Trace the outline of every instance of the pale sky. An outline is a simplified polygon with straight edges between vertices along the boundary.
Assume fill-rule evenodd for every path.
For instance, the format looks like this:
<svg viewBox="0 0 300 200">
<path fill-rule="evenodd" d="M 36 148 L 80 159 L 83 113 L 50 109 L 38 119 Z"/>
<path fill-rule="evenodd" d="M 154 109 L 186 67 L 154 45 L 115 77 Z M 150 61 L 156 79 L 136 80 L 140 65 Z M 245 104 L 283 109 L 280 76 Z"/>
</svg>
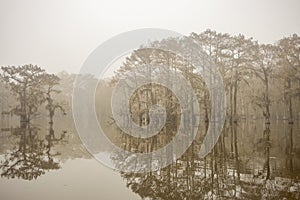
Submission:
<svg viewBox="0 0 300 200">
<path fill-rule="evenodd" d="M 100 44 L 113 36 L 123 32 L 141 28 L 159 28 L 172 30 L 184 34 L 195 32 L 199 33 L 208 28 L 224 33 L 236 34 L 241 33 L 262 43 L 273 43 L 283 37 L 296 33 L 300 36 L 300 0 L 294 0 L 191 0 L 153 0 L 149 1 L 139 0 L 109 0 L 105 1 L 69 0 L 0 0 L 0 66 L 9 65 L 37 64 L 50 72 L 58 72 L 64 70 L 74 73 L 78 72 L 81 66 L 90 53 Z"/>
</svg>

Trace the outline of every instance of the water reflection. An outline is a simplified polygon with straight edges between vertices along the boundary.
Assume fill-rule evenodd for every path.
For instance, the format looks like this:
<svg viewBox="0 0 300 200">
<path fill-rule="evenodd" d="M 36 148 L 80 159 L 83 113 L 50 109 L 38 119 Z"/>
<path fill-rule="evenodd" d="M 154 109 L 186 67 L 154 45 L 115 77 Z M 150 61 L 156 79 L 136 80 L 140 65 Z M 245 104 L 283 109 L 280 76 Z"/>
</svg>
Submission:
<svg viewBox="0 0 300 200">
<path fill-rule="evenodd" d="M 200 143 L 194 142 L 184 155 L 173 164 L 157 171 L 145 174 L 121 173 L 122 177 L 125 178 L 127 187 L 128 187 L 142 198 L 157 199 L 300 199 L 300 162 L 299 153 L 300 147 L 296 145 L 295 141 L 299 141 L 299 137 L 294 137 L 294 130 L 299 136 L 299 126 L 288 124 L 275 124 L 271 127 L 270 124 L 261 124 L 258 122 L 243 122 L 239 124 L 226 125 L 223 133 L 213 151 L 204 159 L 199 159 L 197 155 L 200 148 Z"/>
<path fill-rule="evenodd" d="M 144 199 L 285 199 L 300 199 L 300 187 L 300 148 L 299 143 L 300 127 L 298 123 L 291 124 L 277 123 L 266 124 L 255 121 L 243 121 L 243 122 L 226 126 L 217 144 L 211 153 L 204 159 L 199 159 L 198 154 L 202 139 L 208 126 L 204 122 L 201 126 L 203 130 L 197 138 L 200 140 L 194 142 L 182 157 L 167 167 L 154 172 L 137 174 L 129 173 L 121 173 L 127 187 Z M 50 171 L 54 171 L 63 167 L 63 162 L 76 158 L 90 158 L 82 146 L 80 141 L 72 127 L 71 122 L 66 123 L 66 120 L 56 120 L 55 129 L 53 124 L 47 122 L 41 123 L 38 127 L 32 125 L 25 128 L 6 128 L 1 141 L 0 150 L 4 157 L 1 163 L 1 177 L 6 178 L 18 178 L 28 180 L 33 180 Z M 120 137 L 115 140 L 122 144 L 126 144 L 126 150 L 138 151 L 152 151 L 154 147 L 159 146 L 167 142 L 161 138 L 147 141 L 144 145 L 136 139 L 129 138 L 119 133 L 114 133 Z M 127 165 L 135 165 L 129 159 Z"/>
<path fill-rule="evenodd" d="M 42 175 L 47 171 L 52 170 L 56 170 L 60 168 L 59 162 L 53 158 L 61 153 L 57 152 L 52 152 L 52 149 L 55 144 L 63 140 L 65 135 L 61 134 L 58 138 L 55 134 L 51 123 L 50 125 L 49 133 L 42 138 L 40 137 L 38 128 L 28 125 L 23 128 L 18 128 L 12 129 L 12 133 L 16 138 L 16 144 L 13 149 L 9 151 L 4 155 L 5 159 L 1 163 L 0 167 L 2 170 L 1 177 L 14 178 L 21 178 L 27 180 L 32 180 L 32 179 Z"/>
<path fill-rule="evenodd" d="M 8 127 L 6 122 L 1 128 L 0 155 L 1 153 L 0 170 L 2 178 L 18 178 L 28 180 L 36 179 L 47 172 L 60 169 L 63 162 L 69 159 L 80 158 L 91 158 L 82 145 L 80 140 L 76 133 L 72 120 L 64 116 L 64 120 L 60 120 L 57 116 L 54 130 L 54 122 L 50 123 L 44 118 L 37 120 L 32 124 L 27 123 L 25 126 L 19 126 L 13 127 L 14 123 L 11 119 Z"/>
</svg>

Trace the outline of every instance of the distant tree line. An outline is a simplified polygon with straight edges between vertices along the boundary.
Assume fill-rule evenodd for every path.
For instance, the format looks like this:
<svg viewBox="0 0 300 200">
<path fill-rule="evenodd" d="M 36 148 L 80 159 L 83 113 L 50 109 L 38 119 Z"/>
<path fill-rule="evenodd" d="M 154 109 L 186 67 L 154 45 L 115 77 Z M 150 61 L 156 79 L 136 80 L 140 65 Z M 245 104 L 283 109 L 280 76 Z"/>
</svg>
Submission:
<svg viewBox="0 0 300 200">
<path fill-rule="evenodd" d="M 221 74 L 226 91 L 227 97 L 227 121 L 234 123 L 243 118 L 256 118 L 263 117 L 266 123 L 270 123 L 270 119 L 277 119 L 288 120 L 290 124 L 300 117 L 300 37 L 296 34 L 281 39 L 274 44 L 261 44 L 252 38 L 247 38 L 241 34 L 232 36 L 226 33 L 218 33 L 209 29 L 201 33 L 192 33 L 187 37 L 197 42 L 217 66 Z M 64 84 L 59 84 L 61 80 L 57 75 L 47 73 L 45 70 L 37 66 L 31 64 L 22 66 L 9 66 L 1 67 L 2 70 L 0 78 L 2 95 L 11 95 L 9 94 L 3 94 L 8 90 L 2 87 L 5 85 L 10 93 L 14 95 L 18 105 L 9 110 L 20 117 L 20 122 L 28 123 L 36 115 L 40 106 L 44 105 L 51 119 L 57 109 L 64 111 L 59 103 L 53 99 L 53 95 L 60 93 L 58 87 L 69 87 Z M 193 48 L 183 40 L 176 38 L 169 38 L 164 40 L 152 42 L 146 49 L 144 47 L 134 51 L 125 61 L 115 75 L 111 83 L 115 83 L 122 75 L 132 68 L 145 64 L 152 64 L 169 65 L 171 70 L 176 70 L 181 73 L 189 80 L 196 91 L 198 96 L 198 100 L 203 108 L 204 112 L 204 117 L 206 121 L 210 118 L 210 98 L 205 83 L 201 77 L 201 74 L 195 72 L 195 66 L 191 65 L 189 58 L 193 56 Z M 175 46 L 186 49 L 186 58 L 181 58 L 176 55 L 169 52 L 163 51 L 159 48 L 165 46 Z M 71 98 L 72 84 L 68 84 L 74 80 L 75 75 L 62 74 L 64 83 L 65 81 L 70 87 L 63 91 L 68 93 L 68 103 L 71 104 Z"/>
<path fill-rule="evenodd" d="M 221 74 L 226 91 L 227 97 L 227 120 L 231 123 L 237 123 L 238 119 L 249 118 L 265 118 L 265 123 L 269 124 L 271 119 L 276 119 L 287 120 L 290 124 L 294 123 L 295 119 L 299 119 L 300 95 L 300 37 L 295 34 L 284 38 L 273 44 L 261 44 L 251 38 L 247 38 L 241 34 L 233 36 L 228 34 L 218 33 L 209 29 L 201 33 L 191 33 L 187 38 L 192 39 L 200 45 L 205 53 L 211 58 L 218 68 Z M 183 39 L 173 38 L 169 38 L 164 40 L 152 42 L 149 46 L 134 51 L 125 61 L 121 67 L 116 73 L 112 81 L 113 84 L 117 82 L 119 78 L 131 69 L 135 67 L 147 64 L 152 64 L 170 66 L 170 69 L 175 70 L 181 73 L 191 82 L 197 93 L 200 101 L 204 107 L 205 113 L 205 119 L 209 119 L 210 108 L 209 95 L 205 84 L 201 78 L 201 74 L 197 73 L 194 66 L 191 65 L 189 57 L 193 57 L 193 48 Z M 172 53 L 161 50 L 160 48 L 170 46 L 186 49 L 186 58 L 180 58 Z"/>
</svg>

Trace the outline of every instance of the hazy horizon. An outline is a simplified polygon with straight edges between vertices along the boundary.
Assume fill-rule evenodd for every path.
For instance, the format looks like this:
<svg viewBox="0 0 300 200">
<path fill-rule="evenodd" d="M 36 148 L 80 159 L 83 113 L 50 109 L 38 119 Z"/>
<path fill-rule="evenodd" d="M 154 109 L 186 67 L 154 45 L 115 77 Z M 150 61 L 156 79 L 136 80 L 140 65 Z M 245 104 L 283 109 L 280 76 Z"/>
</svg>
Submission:
<svg viewBox="0 0 300 200">
<path fill-rule="evenodd" d="M 0 36 L 0 66 L 15 65 L 36 64 L 44 68 L 49 72 L 56 73 L 64 70 L 70 73 L 78 73 L 81 66 L 90 53 L 100 44 L 115 35 L 128 31 L 141 28 L 160 28 L 172 30 L 186 35 L 192 32 L 199 33 L 209 28 L 216 31 L 233 35 L 241 33 L 248 37 L 252 37 L 261 43 L 273 43 L 285 36 L 295 33 L 299 35 L 300 29 L 299 12 L 300 2 L 296 0 L 282 1 L 248 1 L 250 2 L 231 0 L 226 2 L 218 0 L 208 1 L 167 1 L 161 2 L 156 0 L 148 3 L 137 1 L 124 2 L 110 1 L 106 2 L 92 1 L 38 1 L 34 0 L 24 1 L 9 1 L 1 0 L 0 5 L 0 25 L 1 29 Z"/>
</svg>

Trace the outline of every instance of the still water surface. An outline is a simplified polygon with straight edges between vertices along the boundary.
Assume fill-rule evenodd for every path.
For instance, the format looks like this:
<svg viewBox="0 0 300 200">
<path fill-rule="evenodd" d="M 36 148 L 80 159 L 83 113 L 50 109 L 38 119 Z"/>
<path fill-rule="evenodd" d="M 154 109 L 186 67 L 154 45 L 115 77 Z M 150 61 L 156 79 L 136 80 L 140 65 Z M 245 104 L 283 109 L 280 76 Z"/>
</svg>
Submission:
<svg viewBox="0 0 300 200">
<path fill-rule="evenodd" d="M 73 160 L 68 160 L 61 165 L 61 169 L 54 171 L 50 171 L 37 179 L 29 181 L 20 179 L 11 179 L 1 178 L 0 181 L 1 199 L 6 200 L 14 200 L 21 199 L 25 200 L 42 199 L 46 200 L 61 199 L 79 200 L 86 199 L 126 199 L 131 200 L 140 199 L 136 194 L 131 192 L 130 189 L 126 188 L 123 180 L 117 172 L 114 172 L 100 164 L 96 161 L 92 159 L 75 159 Z"/>
<path fill-rule="evenodd" d="M 56 120 L 54 127 L 42 121 L 24 130 L 8 127 L 6 122 L 2 122 L 0 150 L 1 169 L 0 188 L 0 197 L 5 200 L 28 199 L 120 199 L 128 200 L 143 199 L 300 199 L 300 126 L 298 122 L 290 125 L 283 121 L 274 121 L 268 128 L 261 120 L 241 121 L 238 125 L 226 126 L 213 152 L 204 159 L 197 158 L 198 144 L 193 144 L 184 156 L 171 165 L 155 172 L 144 174 L 126 174 L 113 171 L 93 159 L 85 150 L 71 122 L 66 124 L 63 120 Z M 106 151 L 104 145 L 102 150 Z"/>
</svg>

